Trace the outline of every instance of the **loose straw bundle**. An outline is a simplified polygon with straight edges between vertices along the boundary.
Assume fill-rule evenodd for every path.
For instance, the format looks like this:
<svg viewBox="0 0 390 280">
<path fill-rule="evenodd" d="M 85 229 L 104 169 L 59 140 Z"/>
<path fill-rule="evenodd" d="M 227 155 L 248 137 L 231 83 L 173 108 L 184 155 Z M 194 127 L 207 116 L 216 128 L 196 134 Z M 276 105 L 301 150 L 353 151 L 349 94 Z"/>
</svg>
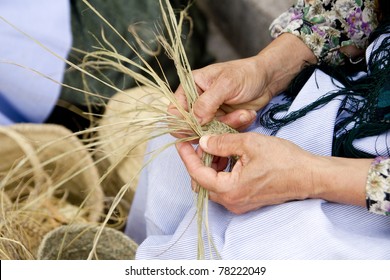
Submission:
<svg viewBox="0 0 390 280">
<path fill-rule="evenodd" d="M 157 104 L 152 102 L 139 100 L 135 97 L 129 96 L 137 105 L 132 109 L 137 117 L 133 119 L 126 119 L 119 123 L 104 123 L 80 133 L 86 133 L 93 136 L 85 140 L 84 149 L 90 150 L 90 155 L 83 155 L 86 159 L 92 155 L 96 162 L 85 164 L 86 167 L 104 165 L 105 160 L 113 157 L 104 153 L 109 149 L 111 154 L 121 155 L 100 175 L 99 184 L 109 181 L 110 175 L 120 163 L 123 157 L 148 140 L 170 133 L 187 133 L 186 137 L 175 140 L 178 142 L 192 141 L 208 134 L 237 133 L 233 129 L 215 119 L 206 125 L 201 126 L 193 114 L 192 107 L 198 96 L 190 65 L 181 39 L 183 23 L 188 19 L 188 7 L 176 15 L 171 6 L 169 0 L 159 0 L 165 32 L 156 35 L 156 39 L 166 53 L 174 62 L 179 79 L 187 98 L 187 108 L 183 107 L 175 98 L 167 78 L 158 74 L 156 70 L 160 70 L 164 73 L 163 69 L 154 69 L 143 57 L 140 51 L 129 43 L 125 39 L 87 0 L 82 1 L 136 54 L 137 60 L 122 56 L 102 33 L 102 41 L 96 51 L 89 53 L 78 50 L 84 55 L 84 59 L 80 65 L 76 65 L 54 53 L 33 38 L 20 31 L 50 53 L 56 56 L 81 73 L 85 77 L 96 79 L 104 85 L 120 93 L 127 94 L 107 80 L 95 77 L 92 73 L 105 69 L 111 69 L 132 77 L 140 86 L 157 95 L 155 99 L 163 101 Z M 50 159 L 42 161 L 34 159 L 34 155 L 42 153 L 42 148 L 33 152 L 25 151 L 26 156 L 3 177 L 0 189 L 2 203 L 1 224 L 2 245 L 4 241 L 9 245 L 11 240 L 16 244 L 13 248 L 19 246 L 25 254 L 24 258 L 34 258 L 34 253 L 24 245 L 27 240 L 19 240 L 7 237 L 6 230 L 11 228 L 13 232 L 24 225 L 15 225 L 10 218 L 8 206 L 12 201 L 18 201 L 14 217 L 21 214 L 23 209 L 27 209 L 25 217 L 32 217 L 31 209 L 27 207 L 35 203 L 46 201 L 43 197 L 51 196 L 56 191 L 36 187 L 42 182 L 49 186 L 55 186 L 55 190 L 76 176 L 74 174 L 80 174 L 88 168 L 71 169 L 63 175 L 65 179 L 55 182 L 49 182 L 50 176 L 41 177 L 42 166 L 50 166 L 50 162 L 64 160 L 65 156 L 78 151 L 78 148 L 74 148 Z M 205 228 L 210 250 L 209 257 L 219 256 L 215 249 L 209 233 L 207 217 L 208 192 L 198 185 L 197 208 L 198 238 L 198 259 L 205 258 L 203 234 Z M 89 259 L 96 258 L 99 241 L 105 234 L 105 226 L 111 221 L 123 199 L 136 180 L 139 171 L 119 189 L 99 228 L 96 232 L 92 248 L 88 256 Z M 39 195 L 33 198 L 32 202 L 27 200 L 27 206 L 19 202 L 20 196 L 15 199 L 8 196 L 5 185 L 14 184 L 24 177 L 27 171 L 31 174 L 29 183 L 34 183 L 34 188 L 28 189 L 26 193 L 33 193 L 38 189 Z M 128 133 L 138 132 L 148 137 L 139 138 L 133 143 L 125 148 L 121 147 L 111 151 L 109 142 L 117 141 L 126 136 L 126 126 L 132 128 Z M 86 84 L 84 89 L 75 88 L 68 85 L 61 84 L 81 93 L 100 97 L 98 93 L 92 93 Z M 165 106 L 169 103 L 174 104 L 180 113 L 181 117 L 167 113 Z M 142 41 L 141 37 L 134 33 L 137 42 L 142 50 L 148 50 L 147 44 Z M 204 165 L 211 166 L 213 156 L 209 154 L 203 154 Z M 110 139 L 107 139 L 99 133 L 106 130 L 111 132 Z M 28 161 L 33 162 L 31 169 L 27 170 L 24 163 Z M 102 198 L 100 194 L 94 202 L 101 206 Z M 78 212 L 86 205 L 87 197 L 81 203 Z M 144 116 L 139 112 L 150 112 L 152 115 Z M 73 224 L 67 220 L 61 224 Z M 154 53 L 150 49 L 144 53 Z M 37 203 L 32 209 L 37 209 Z M 15 28 L 12 24 L 2 19 Z M 12 254 L 9 258 L 16 257 Z"/>
<path fill-rule="evenodd" d="M 201 126 L 195 117 L 192 110 L 192 106 L 199 96 L 196 87 L 192 74 L 192 71 L 181 39 L 183 22 L 186 20 L 188 7 L 180 12 L 177 18 L 168 0 L 159 0 L 162 16 L 163 23 L 166 30 L 166 34 L 156 34 L 156 38 L 163 48 L 168 56 L 172 59 L 175 65 L 179 79 L 187 98 L 187 109 L 183 108 L 176 100 L 167 80 L 160 77 L 156 72 L 143 58 L 134 46 L 128 45 L 138 57 L 139 62 L 130 59 L 119 54 L 109 42 L 105 42 L 111 49 L 103 48 L 91 53 L 86 53 L 82 67 L 84 74 L 88 75 L 88 69 L 97 70 L 101 68 L 111 68 L 121 72 L 135 79 L 139 84 L 144 86 L 152 91 L 160 94 L 161 98 L 175 105 L 178 110 L 181 114 L 182 118 L 167 113 L 164 108 L 154 106 L 146 103 L 137 109 L 140 110 L 152 111 L 156 115 L 148 120 L 142 119 L 137 119 L 133 121 L 128 120 L 127 125 L 131 125 L 142 126 L 142 131 L 150 135 L 149 139 L 163 134 L 186 131 L 188 136 L 176 141 L 189 141 L 197 139 L 204 135 L 209 134 L 236 133 L 236 131 L 221 122 L 214 120 L 205 126 Z M 203 216 L 207 213 L 208 192 L 200 186 L 198 186 L 197 212 L 198 230 L 198 259 L 205 258 L 203 236 L 203 226 L 205 226 L 208 238 L 209 237 L 207 219 Z M 211 166 L 213 156 L 205 153 L 202 158 L 206 166 Z M 114 28 L 85 0 L 83 1 L 115 32 Z M 131 66 L 141 70 L 142 74 L 131 69 Z M 212 240 L 209 238 L 209 247 L 212 248 Z M 142 48 L 142 40 L 138 40 Z M 210 257 L 214 256 L 210 250 Z M 121 39 L 124 40 L 122 36 L 118 34 Z M 218 256 L 218 252 L 214 253 Z"/>
</svg>

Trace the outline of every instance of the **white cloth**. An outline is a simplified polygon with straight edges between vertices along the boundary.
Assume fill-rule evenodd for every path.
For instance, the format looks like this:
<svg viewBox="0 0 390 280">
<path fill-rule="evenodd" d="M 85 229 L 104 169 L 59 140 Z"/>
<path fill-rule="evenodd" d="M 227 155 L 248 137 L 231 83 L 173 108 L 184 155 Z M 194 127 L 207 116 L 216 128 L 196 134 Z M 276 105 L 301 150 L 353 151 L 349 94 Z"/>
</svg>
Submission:
<svg viewBox="0 0 390 280">
<path fill-rule="evenodd" d="M 29 38 L 1 19 L 0 22 L 0 124 L 11 124 L 15 122 L 43 122 L 50 113 L 59 97 L 61 86 L 51 80 L 62 82 L 65 69 L 65 63 L 38 44 L 35 40 L 60 57 L 66 58 L 71 47 L 72 41 L 70 11 L 70 0 L 36 0 L 32 1 L 18 0 L 0 0 L 0 16 L 34 39 Z M 49 79 L 33 72 L 35 71 L 51 78 Z"/>
<path fill-rule="evenodd" d="M 209 218 L 210 232 L 218 252 L 223 259 L 390 259 L 390 218 L 370 213 L 365 208 L 332 203 L 317 199 L 301 200 L 267 207 L 241 215 L 235 215 L 211 201 L 209 207 Z M 128 219 L 126 233 L 139 244 L 136 259 L 195 259 L 197 251 L 197 225 L 195 216 L 196 206 L 190 186 L 190 179 L 174 147 L 163 152 L 146 167 L 142 174 Z M 304 149 L 318 155 L 331 155 L 334 126 L 343 97 L 338 97 L 320 108 L 310 112 L 305 116 L 280 129 L 275 136 L 292 141 Z M 290 107 L 289 111 L 297 110 L 314 101 L 324 94 L 336 88 L 332 79 L 321 71 L 316 71 L 308 81 Z M 359 140 L 359 145 L 374 154 L 387 154 L 387 150 L 381 148 L 389 145 L 389 132 L 382 137 L 374 139 L 370 138 Z M 173 140 L 169 135 L 151 141 L 148 148 L 150 152 Z M 270 135 L 269 130 L 258 125 L 252 127 L 251 131 Z M 281 97 L 277 97 L 273 102 L 279 102 Z M 378 140 L 388 142 L 378 144 Z"/>
</svg>

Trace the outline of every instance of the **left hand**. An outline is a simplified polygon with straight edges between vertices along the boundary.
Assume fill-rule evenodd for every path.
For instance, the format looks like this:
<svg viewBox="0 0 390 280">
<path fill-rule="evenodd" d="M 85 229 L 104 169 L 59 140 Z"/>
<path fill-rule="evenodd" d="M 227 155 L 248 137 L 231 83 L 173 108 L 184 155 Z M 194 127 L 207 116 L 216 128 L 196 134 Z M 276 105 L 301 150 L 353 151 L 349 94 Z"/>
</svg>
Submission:
<svg viewBox="0 0 390 280">
<path fill-rule="evenodd" d="M 365 189 L 369 167 L 373 159 L 365 158 L 361 159 L 314 155 L 302 149 L 290 141 L 271 136 L 267 136 L 256 133 L 243 133 L 239 134 L 228 134 L 212 136 L 204 136 L 199 140 L 200 150 L 217 156 L 211 168 L 204 166 L 200 156 L 189 143 L 181 143 L 177 144 L 178 151 L 193 181 L 193 187 L 196 181 L 209 191 L 210 199 L 224 206 L 233 213 L 239 214 L 254 210 L 264 206 L 278 204 L 293 200 L 300 200 L 308 198 L 318 198 L 333 202 L 365 207 Z M 226 157 L 237 155 L 239 159 L 230 173 L 223 171 L 227 161 Z"/>
<path fill-rule="evenodd" d="M 315 191 L 312 185 L 311 169 L 315 156 L 303 150 L 291 142 L 279 138 L 252 133 L 244 133 L 240 134 L 229 134 L 214 136 L 203 136 L 200 141 L 200 148 L 204 151 L 222 158 L 214 162 L 213 168 L 204 166 L 199 155 L 189 143 L 181 143 L 177 145 L 178 151 L 192 179 L 208 190 L 210 199 L 224 206 L 233 213 L 240 214 L 268 205 L 278 204 L 295 199 L 304 199 L 310 197 Z M 223 172 L 222 164 L 226 164 L 226 157 L 238 154 L 239 158 L 231 172 Z"/>
</svg>

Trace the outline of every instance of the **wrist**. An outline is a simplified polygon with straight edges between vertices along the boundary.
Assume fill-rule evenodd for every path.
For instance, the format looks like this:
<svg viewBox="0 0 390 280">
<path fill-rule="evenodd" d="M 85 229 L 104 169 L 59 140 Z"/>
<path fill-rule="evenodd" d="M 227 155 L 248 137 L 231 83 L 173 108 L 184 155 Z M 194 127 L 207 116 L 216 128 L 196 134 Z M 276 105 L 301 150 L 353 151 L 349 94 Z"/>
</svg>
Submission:
<svg viewBox="0 0 390 280">
<path fill-rule="evenodd" d="M 258 67 L 265 68 L 268 84 L 267 88 L 271 96 L 274 96 L 285 90 L 293 79 L 301 72 L 304 67 L 311 64 L 316 64 L 317 60 L 313 52 L 296 36 L 288 33 L 285 33 L 273 40 L 268 46 L 258 53 L 257 58 L 258 64 L 257 62 Z M 295 50 L 292 52 L 289 50 Z"/>
<path fill-rule="evenodd" d="M 311 198 L 318 198 L 337 203 L 362 206 L 366 206 L 365 197 L 365 190 L 368 172 L 372 159 L 354 159 L 334 157 L 317 157 L 315 164 L 311 166 L 313 182 L 312 185 L 312 193 Z"/>
</svg>

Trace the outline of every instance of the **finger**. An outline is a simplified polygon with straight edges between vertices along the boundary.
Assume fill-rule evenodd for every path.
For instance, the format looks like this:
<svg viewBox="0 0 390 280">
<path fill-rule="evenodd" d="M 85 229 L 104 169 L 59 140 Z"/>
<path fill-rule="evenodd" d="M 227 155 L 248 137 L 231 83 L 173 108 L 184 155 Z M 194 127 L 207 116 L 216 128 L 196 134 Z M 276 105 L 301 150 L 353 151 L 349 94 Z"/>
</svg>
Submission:
<svg viewBox="0 0 390 280">
<path fill-rule="evenodd" d="M 351 45 L 347 45 L 349 46 L 344 46 L 340 48 L 340 51 L 346 55 L 347 57 L 352 58 L 359 57 L 363 55 L 364 54 L 364 50 L 356 47 L 357 46 Z"/>
<path fill-rule="evenodd" d="M 176 145 L 177 150 L 181 158 L 187 169 L 194 170 L 195 170 L 201 167 L 204 167 L 204 165 L 201 158 L 196 150 L 190 143 L 186 142 L 178 142 Z"/>
<path fill-rule="evenodd" d="M 224 123 L 237 130 L 241 130 L 246 128 L 252 124 L 255 120 L 257 116 L 257 115 L 256 111 L 252 110 L 248 110 L 240 109 L 241 110 L 236 110 L 232 112 L 222 116 L 217 117 L 218 120 Z"/>
<path fill-rule="evenodd" d="M 223 172 L 218 172 L 211 167 L 206 167 L 203 163 L 201 159 L 192 146 L 188 143 L 177 143 L 176 146 L 179 154 L 191 178 L 201 186 L 208 190 L 216 192 L 224 192 L 226 187 L 231 185 L 227 183 L 229 182 L 236 181 L 235 178 L 230 178 L 233 176 L 229 173 Z"/>
<path fill-rule="evenodd" d="M 176 138 L 188 138 L 196 139 L 190 142 L 194 144 L 198 142 L 198 137 L 194 135 L 194 132 L 188 128 L 188 129 L 178 126 L 177 123 L 178 123 L 182 121 L 182 120 L 173 116 L 172 116 L 171 120 L 168 121 L 168 125 L 170 132 L 171 135 Z M 175 121 L 173 120 L 177 120 L 177 122 L 176 124 Z"/>
<path fill-rule="evenodd" d="M 217 112 L 217 111 L 221 104 L 223 104 L 224 100 L 222 97 L 215 94 L 211 91 L 207 91 L 200 95 L 199 97 L 194 104 L 193 109 L 194 107 L 194 114 L 198 120 L 201 125 L 203 125 L 209 122 L 213 119 Z"/>
<path fill-rule="evenodd" d="M 188 111 L 187 99 L 183 88 L 180 84 L 174 95 L 175 101 L 172 101 L 168 106 L 168 113 L 172 114 L 173 115 L 180 116 L 182 115 L 179 110 L 178 107 L 182 108 L 186 111 Z"/>
<path fill-rule="evenodd" d="M 198 193 L 199 191 L 199 185 L 196 181 L 192 180 L 191 181 L 191 188 L 193 192 Z"/>
<path fill-rule="evenodd" d="M 183 89 L 181 85 L 180 85 L 176 91 L 174 95 L 174 99 L 172 101 L 168 106 L 167 111 L 171 116 L 180 118 L 181 120 L 183 117 L 183 111 L 187 111 L 187 100 Z M 181 130 L 179 131 L 173 127 L 171 123 L 168 124 L 171 128 L 171 132 L 170 134 L 176 138 L 185 138 L 190 136 L 193 135 L 193 132 L 188 130 L 189 131 Z"/>
<path fill-rule="evenodd" d="M 231 91 L 233 90 L 226 86 L 221 87 L 221 85 L 229 84 L 231 82 L 227 79 L 222 79 L 223 81 L 216 82 L 217 77 L 210 79 L 207 71 L 194 71 L 193 75 L 197 85 L 203 93 L 199 96 L 193 106 L 194 113 L 201 125 L 205 124 L 212 120 L 215 116 L 217 111 L 229 96 L 224 89 Z"/>
<path fill-rule="evenodd" d="M 243 137 L 248 137 L 243 134 L 223 134 L 221 135 L 206 135 L 201 137 L 199 141 L 200 147 L 206 152 L 213 155 L 218 156 L 224 157 L 235 156 L 243 156 L 245 152 L 244 150 L 245 148 Z"/>
<path fill-rule="evenodd" d="M 169 133 L 174 137 L 179 139 L 181 138 L 185 138 L 192 137 L 194 135 L 192 131 L 186 131 L 180 130 L 182 131 L 176 131 Z M 196 139 L 194 140 L 186 141 L 189 142 L 192 144 L 197 144 L 198 142 L 198 140 Z"/>
</svg>

